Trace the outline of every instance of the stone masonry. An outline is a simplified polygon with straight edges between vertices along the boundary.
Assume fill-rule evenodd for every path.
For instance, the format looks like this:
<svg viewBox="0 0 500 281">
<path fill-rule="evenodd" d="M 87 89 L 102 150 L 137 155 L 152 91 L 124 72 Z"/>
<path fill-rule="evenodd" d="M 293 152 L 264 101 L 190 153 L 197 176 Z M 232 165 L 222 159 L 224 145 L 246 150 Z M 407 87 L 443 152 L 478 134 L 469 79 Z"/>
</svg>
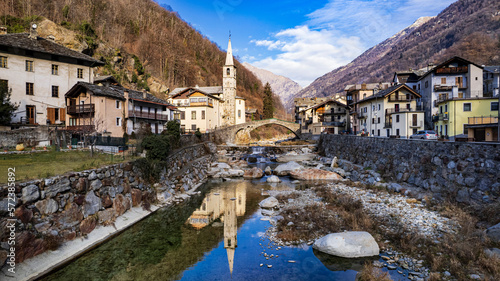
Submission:
<svg viewBox="0 0 500 281">
<path fill-rule="evenodd" d="M 377 171 L 387 180 L 397 182 L 403 182 L 417 186 L 433 193 L 436 198 L 450 196 L 458 202 L 470 204 L 495 202 L 500 195 L 500 144 L 487 144 L 396 139 L 384 138 L 376 138 L 336 135 L 322 135 L 319 144 L 320 154 L 330 157 L 338 157 Z"/>
</svg>

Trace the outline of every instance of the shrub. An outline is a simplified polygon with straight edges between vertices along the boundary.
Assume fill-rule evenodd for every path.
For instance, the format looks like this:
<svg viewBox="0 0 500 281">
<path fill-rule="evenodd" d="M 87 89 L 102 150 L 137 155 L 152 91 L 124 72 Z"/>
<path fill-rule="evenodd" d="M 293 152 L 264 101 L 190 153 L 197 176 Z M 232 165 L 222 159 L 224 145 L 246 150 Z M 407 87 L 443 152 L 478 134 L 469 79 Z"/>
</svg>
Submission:
<svg viewBox="0 0 500 281">
<path fill-rule="evenodd" d="M 197 139 L 201 139 L 202 135 L 202 134 L 199 129 L 198 127 L 195 133 L 195 136 L 199 138 Z"/>
<path fill-rule="evenodd" d="M 145 149 L 147 150 L 146 158 L 150 160 L 162 160 L 166 159 L 170 151 L 170 146 L 169 137 L 164 135 L 151 135 L 144 138 L 141 145 Z"/>
</svg>

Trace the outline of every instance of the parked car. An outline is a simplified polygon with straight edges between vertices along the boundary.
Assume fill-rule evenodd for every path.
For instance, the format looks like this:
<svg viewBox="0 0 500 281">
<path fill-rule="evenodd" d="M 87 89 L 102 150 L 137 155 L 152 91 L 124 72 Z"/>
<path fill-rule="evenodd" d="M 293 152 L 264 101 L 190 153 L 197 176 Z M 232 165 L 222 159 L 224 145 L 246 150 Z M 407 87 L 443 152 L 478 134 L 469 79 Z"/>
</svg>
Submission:
<svg viewBox="0 0 500 281">
<path fill-rule="evenodd" d="M 428 139 L 437 140 L 438 138 L 438 136 L 435 131 L 429 130 L 420 130 L 422 131 L 417 131 L 417 133 L 410 136 L 410 139 Z"/>
</svg>

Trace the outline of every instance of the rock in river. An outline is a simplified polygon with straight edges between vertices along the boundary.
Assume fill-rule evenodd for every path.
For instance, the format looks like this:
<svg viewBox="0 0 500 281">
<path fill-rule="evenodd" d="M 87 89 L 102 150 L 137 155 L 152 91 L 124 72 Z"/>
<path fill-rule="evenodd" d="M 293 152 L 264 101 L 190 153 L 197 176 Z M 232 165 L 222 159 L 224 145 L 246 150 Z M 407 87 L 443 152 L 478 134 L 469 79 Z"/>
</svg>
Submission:
<svg viewBox="0 0 500 281">
<path fill-rule="evenodd" d="M 256 167 L 255 167 L 251 169 L 246 171 L 245 172 L 243 176 L 246 179 L 262 178 L 264 174 L 262 170 Z"/>
<path fill-rule="evenodd" d="M 303 169 L 304 167 L 296 162 L 292 161 L 285 164 L 282 164 L 276 167 L 274 173 L 279 176 L 283 176 L 287 175 L 291 172 L 296 170 Z"/>
<path fill-rule="evenodd" d="M 341 180 L 342 178 L 341 176 L 334 172 L 324 171 L 326 170 L 312 169 L 304 169 L 302 170 L 297 170 L 290 172 L 290 176 L 294 179 L 305 180 Z"/>
<path fill-rule="evenodd" d="M 268 177 L 266 181 L 270 183 L 278 183 L 282 181 L 279 179 L 280 178 L 274 175 L 273 175 L 269 177 Z"/>
<path fill-rule="evenodd" d="M 367 257 L 372 256 L 379 255 L 379 248 L 377 243 L 373 237 L 368 232 L 358 231 L 352 231 L 348 232 L 336 233 L 329 234 L 315 241 L 313 248 L 325 253 L 336 256 L 347 258 Z"/>
<path fill-rule="evenodd" d="M 259 205 L 263 208 L 272 208 L 277 207 L 279 202 L 278 201 L 275 197 L 268 197 L 259 203 Z"/>
</svg>

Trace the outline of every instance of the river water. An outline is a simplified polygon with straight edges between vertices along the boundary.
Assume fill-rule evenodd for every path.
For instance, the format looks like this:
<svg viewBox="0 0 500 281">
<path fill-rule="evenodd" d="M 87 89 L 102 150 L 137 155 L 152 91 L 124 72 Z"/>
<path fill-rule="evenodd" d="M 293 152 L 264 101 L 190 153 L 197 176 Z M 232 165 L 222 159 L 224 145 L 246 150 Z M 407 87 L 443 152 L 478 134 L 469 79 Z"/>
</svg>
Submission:
<svg viewBox="0 0 500 281">
<path fill-rule="evenodd" d="M 265 178 L 257 180 L 210 181 L 199 188 L 201 194 L 194 196 L 187 202 L 161 209 L 109 241 L 87 253 L 66 266 L 41 280 L 227 280 L 354 280 L 357 272 L 367 260 L 353 259 L 337 259 L 313 250 L 311 246 L 304 244 L 300 246 L 278 246 L 269 241 L 264 234 L 270 225 L 269 218 L 262 214 L 258 203 L 265 198 L 265 190 L 307 188 L 303 183 L 299 188 L 286 177 L 282 177 L 282 183 L 272 184 L 265 182 Z M 255 165 L 262 165 L 261 161 Z"/>
</svg>

